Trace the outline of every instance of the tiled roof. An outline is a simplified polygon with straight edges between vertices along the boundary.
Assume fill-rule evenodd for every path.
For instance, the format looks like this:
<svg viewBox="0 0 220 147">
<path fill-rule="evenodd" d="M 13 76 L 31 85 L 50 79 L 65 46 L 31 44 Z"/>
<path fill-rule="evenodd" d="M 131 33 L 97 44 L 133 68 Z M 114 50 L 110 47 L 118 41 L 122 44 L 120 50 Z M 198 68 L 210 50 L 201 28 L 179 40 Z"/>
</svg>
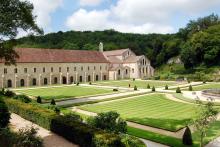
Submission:
<svg viewBox="0 0 220 147">
<path fill-rule="evenodd" d="M 108 63 L 107 59 L 104 56 L 101 52 L 95 51 L 75 50 L 71 50 L 51 49 L 45 49 L 27 48 L 17 48 L 15 49 L 19 56 L 18 60 L 17 58 L 16 61 L 18 63 Z"/>
<path fill-rule="evenodd" d="M 132 63 L 136 62 L 141 58 L 144 56 L 129 56 L 128 58 L 123 61 L 126 63 Z"/>
<path fill-rule="evenodd" d="M 107 57 L 109 62 L 112 63 L 118 63 L 119 64 L 124 62 L 118 58 L 114 56 L 110 56 L 108 57 Z"/>
<path fill-rule="evenodd" d="M 121 49 L 119 50 L 105 51 L 103 52 L 105 56 L 113 56 L 122 55 L 124 52 L 128 50 L 129 49 Z"/>
</svg>

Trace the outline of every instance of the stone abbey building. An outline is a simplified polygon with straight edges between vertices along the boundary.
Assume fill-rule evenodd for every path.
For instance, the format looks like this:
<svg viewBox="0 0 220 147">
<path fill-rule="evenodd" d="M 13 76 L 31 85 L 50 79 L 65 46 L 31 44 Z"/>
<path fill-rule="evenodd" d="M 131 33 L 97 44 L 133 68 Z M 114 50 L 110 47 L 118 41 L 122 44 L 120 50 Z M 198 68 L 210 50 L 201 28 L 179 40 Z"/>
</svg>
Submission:
<svg viewBox="0 0 220 147">
<path fill-rule="evenodd" d="M 140 56 L 136 56 L 130 49 L 123 49 L 111 51 L 103 51 L 103 46 L 101 42 L 100 44 L 99 51 L 73 50 L 47 49 L 20 48 L 15 49 L 19 57 L 16 61 L 16 65 L 11 65 L 9 66 L 5 65 L 3 61 L 1 61 L 0 66 L 0 75 L 1 73 L 0 87 L 12 88 L 27 86 L 39 86 L 57 84 L 70 84 L 78 82 L 90 82 L 106 80 L 114 80 L 130 78 L 143 78 L 153 76 L 155 70 L 151 67 L 150 62 L 144 55 Z"/>
</svg>

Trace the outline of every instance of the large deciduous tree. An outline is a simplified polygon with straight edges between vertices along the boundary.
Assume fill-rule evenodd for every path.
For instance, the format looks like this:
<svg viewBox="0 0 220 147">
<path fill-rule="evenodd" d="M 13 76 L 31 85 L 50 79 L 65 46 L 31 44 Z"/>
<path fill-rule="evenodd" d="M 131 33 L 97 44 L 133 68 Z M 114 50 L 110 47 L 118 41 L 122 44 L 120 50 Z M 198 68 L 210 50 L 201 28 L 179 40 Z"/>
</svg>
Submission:
<svg viewBox="0 0 220 147">
<path fill-rule="evenodd" d="M 14 0 L 0 0 L 0 58 L 5 60 L 6 63 L 15 63 L 15 58 L 18 57 L 16 53 L 13 49 L 13 48 L 16 44 L 16 43 L 15 39 L 19 32 L 19 30 L 27 31 L 33 33 L 35 33 L 33 32 L 40 34 L 44 32 L 36 25 L 35 21 L 35 17 L 32 13 L 33 9 L 33 5 L 29 2 L 28 1 Z"/>
</svg>

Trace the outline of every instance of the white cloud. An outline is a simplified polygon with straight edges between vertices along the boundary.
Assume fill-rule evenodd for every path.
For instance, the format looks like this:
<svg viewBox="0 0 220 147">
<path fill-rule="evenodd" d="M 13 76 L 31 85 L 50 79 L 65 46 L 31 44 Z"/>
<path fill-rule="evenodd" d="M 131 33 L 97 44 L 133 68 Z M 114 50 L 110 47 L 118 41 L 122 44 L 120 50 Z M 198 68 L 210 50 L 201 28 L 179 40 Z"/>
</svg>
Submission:
<svg viewBox="0 0 220 147">
<path fill-rule="evenodd" d="M 95 6 L 99 5 L 102 1 L 103 0 L 80 0 L 80 5 L 83 6 Z"/>
<path fill-rule="evenodd" d="M 192 15 L 196 15 L 206 11 L 212 8 L 220 5 L 220 0 L 168 0 L 118 0 L 115 5 L 112 5 L 109 9 L 103 10 L 89 10 L 81 9 L 75 12 L 69 17 L 67 19 L 66 23 L 67 27 L 71 29 L 84 31 L 85 30 L 95 30 L 114 29 L 118 31 L 124 32 L 143 33 L 171 33 L 175 31 L 171 24 L 171 20 L 176 14 L 180 14 L 188 16 Z M 100 1 L 102 0 L 80 0 L 86 2 L 91 2 Z"/>
<path fill-rule="evenodd" d="M 51 13 L 55 12 L 55 10 L 61 6 L 62 6 L 63 0 L 29 0 L 32 4 L 33 2 L 34 7 L 34 11 L 33 11 L 34 13 L 37 17 L 36 21 L 39 26 L 44 28 L 45 29 L 50 29 L 51 21 Z"/>
</svg>

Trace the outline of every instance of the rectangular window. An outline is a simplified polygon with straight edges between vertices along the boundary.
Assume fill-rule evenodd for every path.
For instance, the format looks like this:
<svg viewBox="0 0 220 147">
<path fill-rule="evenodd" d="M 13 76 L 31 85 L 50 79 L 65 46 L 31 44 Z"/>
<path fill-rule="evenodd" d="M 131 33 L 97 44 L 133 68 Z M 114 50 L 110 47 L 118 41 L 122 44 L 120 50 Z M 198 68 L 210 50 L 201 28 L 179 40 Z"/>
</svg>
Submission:
<svg viewBox="0 0 220 147">
<path fill-rule="evenodd" d="M 96 67 L 94 65 L 94 70 L 96 70 Z"/>
<path fill-rule="evenodd" d="M 88 65 L 88 70 L 89 72 L 90 68 Z"/>
<path fill-rule="evenodd" d="M 76 71 L 76 67 L 74 67 L 74 71 Z"/>
<path fill-rule="evenodd" d="M 24 68 L 24 73 L 27 73 L 27 68 Z"/>
<path fill-rule="evenodd" d="M 102 70 L 102 66 L 100 66 L 100 70 Z"/>
<path fill-rule="evenodd" d="M 69 72 L 69 67 L 67 67 L 67 72 Z"/>
<path fill-rule="evenodd" d="M 53 67 L 51 67 L 51 72 L 53 72 Z"/>
<path fill-rule="evenodd" d="M 61 67 L 59 67 L 59 72 L 61 72 Z"/>
<path fill-rule="evenodd" d="M 7 68 L 4 68 L 4 74 L 7 74 Z"/>
<path fill-rule="evenodd" d="M 37 69 L 35 67 L 34 69 L 34 73 L 36 73 Z"/>
<path fill-rule="evenodd" d="M 45 73 L 45 66 L 43 69 L 43 73 Z"/>
<path fill-rule="evenodd" d="M 83 71 L 83 67 L 81 67 L 81 71 Z"/>
<path fill-rule="evenodd" d="M 17 73 L 17 68 L 15 68 L 14 71 L 14 73 Z"/>
</svg>

